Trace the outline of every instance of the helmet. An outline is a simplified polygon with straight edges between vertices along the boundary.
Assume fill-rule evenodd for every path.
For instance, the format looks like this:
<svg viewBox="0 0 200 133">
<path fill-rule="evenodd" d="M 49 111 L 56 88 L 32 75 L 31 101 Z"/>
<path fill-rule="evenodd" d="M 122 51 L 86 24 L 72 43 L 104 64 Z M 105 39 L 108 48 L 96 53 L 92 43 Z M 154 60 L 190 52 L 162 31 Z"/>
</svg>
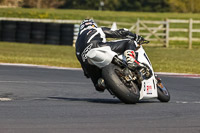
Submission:
<svg viewBox="0 0 200 133">
<path fill-rule="evenodd" d="M 85 21 L 84 19 L 80 25 L 79 30 L 80 32 L 87 28 L 87 29 L 90 28 L 95 28 L 93 27 L 97 28 L 98 27 L 96 23 L 91 19 L 85 19 Z"/>
</svg>

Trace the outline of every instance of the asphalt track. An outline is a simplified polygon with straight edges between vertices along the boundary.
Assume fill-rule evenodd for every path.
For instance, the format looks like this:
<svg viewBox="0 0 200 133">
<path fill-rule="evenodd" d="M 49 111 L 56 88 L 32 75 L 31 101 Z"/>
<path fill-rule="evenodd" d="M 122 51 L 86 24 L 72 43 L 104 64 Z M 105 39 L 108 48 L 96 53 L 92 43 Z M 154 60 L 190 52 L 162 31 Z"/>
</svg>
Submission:
<svg viewBox="0 0 200 133">
<path fill-rule="evenodd" d="M 114 98 L 107 92 L 103 93 L 99 93 L 95 91 L 90 81 L 83 76 L 82 71 L 78 70 L 67 70 L 51 69 L 31 67 L 25 67 L 0 65 L 0 133 L 123 133 L 189 133 L 200 133 L 200 78 L 187 78 L 172 76 L 161 76 L 163 81 L 170 91 L 171 95 L 171 101 L 168 103 L 162 103 L 157 100 L 141 101 L 140 103 L 133 105 L 128 105 L 121 103 L 118 99 Z"/>
</svg>

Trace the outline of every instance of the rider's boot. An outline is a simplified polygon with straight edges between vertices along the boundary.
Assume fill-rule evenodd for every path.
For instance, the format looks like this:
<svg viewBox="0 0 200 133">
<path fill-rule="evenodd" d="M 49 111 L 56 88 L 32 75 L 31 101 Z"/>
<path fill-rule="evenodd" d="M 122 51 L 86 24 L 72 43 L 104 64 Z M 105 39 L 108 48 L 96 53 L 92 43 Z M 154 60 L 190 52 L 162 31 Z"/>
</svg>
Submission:
<svg viewBox="0 0 200 133">
<path fill-rule="evenodd" d="M 152 72 L 150 68 L 148 67 L 149 66 L 143 63 L 141 63 L 135 59 L 136 56 L 134 51 L 132 50 L 127 50 L 124 52 L 125 58 L 126 56 L 127 63 L 129 68 L 134 70 L 135 68 L 139 67 L 138 75 L 141 80 L 143 79 L 143 74 L 146 78 L 146 79 L 150 78 L 152 76 Z"/>
<path fill-rule="evenodd" d="M 103 78 L 99 78 L 97 82 L 96 89 L 96 90 L 100 92 L 104 92 L 104 91 L 106 88 L 105 83 Z"/>
<path fill-rule="evenodd" d="M 128 66 L 129 67 L 133 69 L 139 66 L 140 66 L 140 64 L 135 58 L 136 56 L 134 51 L 132 50 L 126 50 L 124 53 L 124 57 L 125 55 L 126 59 Z"/>
</svg>

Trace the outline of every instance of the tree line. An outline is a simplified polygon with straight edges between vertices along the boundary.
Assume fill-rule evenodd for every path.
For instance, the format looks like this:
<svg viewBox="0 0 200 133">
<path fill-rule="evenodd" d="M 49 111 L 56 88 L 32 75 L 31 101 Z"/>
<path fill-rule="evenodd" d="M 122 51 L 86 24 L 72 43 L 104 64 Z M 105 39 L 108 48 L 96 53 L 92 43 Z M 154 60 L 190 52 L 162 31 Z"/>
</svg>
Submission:
<svg viewBox="0 0 200 133">
<path fill-rule="evenodd" d="M 185 13 L 188 12 L 195 13 L 200 12 L 200 4 L 199 0 L 0 0 L 0 5 L 20 7 L 33 8 L 54 8 L 71 9 L 75 9 L 96 10 L 104 10 L 123 11 L 129 11 L 158 12 L 181 12 Z"/>
</svg>

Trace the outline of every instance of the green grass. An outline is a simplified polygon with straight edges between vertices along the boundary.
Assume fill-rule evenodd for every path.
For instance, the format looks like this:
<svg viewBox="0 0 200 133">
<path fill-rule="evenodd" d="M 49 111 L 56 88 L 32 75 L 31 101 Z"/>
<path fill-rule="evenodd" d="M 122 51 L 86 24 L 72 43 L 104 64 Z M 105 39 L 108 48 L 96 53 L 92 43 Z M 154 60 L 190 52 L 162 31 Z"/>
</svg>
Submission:
<svg viewBox="0 0 200 133">
<path fill-rule="evenodd" d="M 142 20 L 163 20 L 167 18 L 170 19 L 187 19 L 192 18 L 196 20 L 200 20 L 200 13 L 193 14 L 191 13 L 160 13 L 126 12 L 104 11 L 78 10 L 44 9 L 34 9 L 12 8 L 8 9 L 2 8 L 0 10 L 0 17 L 30 18 L 49 19 L 54 19 L 77 20 L 81 20 L 85 18 L 92 18 L 96 20 L 102 20 L 120 22 L 124 22 L 135 23 L 138 17 Z M 75 56 L 75 51 L 73 47 L 67 46 L 42 45 L 34 44 L 11 43 L 0 42 L 0 62 L 15 63 L 19 63 L 34 64 L 54 66 L 71 67 L 81 67 L 77 60 Z M 193 42 L 193 50 L 188 50 L 188 43 L 184 42 L 170 41 L 170 48 L 156 47 L 145 47 L 153 65 L 155 71 L 160 72 L 171 72 L 192 73 L 196 73 L 200 74 L 200 47 L 199 42 Z M 177 28 L 188 28 L 188 25 L 182 24 L 174 24 L 170 27 Z M 183 36 L 187 37 L 188 35 L 184 33 L 170 33 L 170 37 L 177 36 Z M 193 26 L 199 30 L 200 25 L 197 24 Z M 194 33 L 194 36 L 200 37 L 200 33 Z"/>
<path fill-rule="evenodd" d="M 196 73 L 200 74 L 200 59 L 199 61 L 200 55 L 200 47 L 195 47 L 195 49 L 189 50 L 186 48 L 177 48 L 179 47 L 174 48 L 170 47 L 171 48 L 155 47 L 145 47 L 145 49 L 153 65 L 154 70 L 157 72 L 167 72 L 186 73 L 192 73 L 196 74 Z"/>
<path fill-rule="evenodd" d="M 35 9 L 17 8 L 1 8 L 0 11 L 0 17 L 9 17 L 28 18 L 39 18 L 44 19 L 42 18 L 57 19 L 66 19 L 81 20 L 85 18 L 93 18 L 99 20 L 115 21 L 120 22 L 129 22 L 133 23 L 136 22 L 137 18 L 143 19 L 146 20 L 163 20 L 167 18 L 174 19 L 187 19 L 191 18 L 199 20 L 200 13 L 163 13 L 137 12 L 126 12 L 108 11 L 104 11 L 84 10 L 78 10 L 50 9 Z"/>
<path fill-rule="evenodd" d="M 164 20 L 168 18 L 169 19 L 187 19 L 187 20 L 191 18 L 195 20 L 200 20 L 200 13 L 160 13 L 142 12 L 138 12 L 110 11 L 105 11 L 87 10 L 83 10 L 53 9 L 39 9 L 19 8 L 0 8 L 0 17 L 7 17 L 26 18 L 30 18 L 49 19 L 53 19 L 74 20 L 82 20 L 86 18 L 92 18 L 95 20 L 104 20 L 114 22 L 127 22 L 131 24 L 134 24 L 137 20 L 139 18 L 142 20 Z M 170 32 L 170 37 L 188 37 L 188 33 L 180 32 L 173 32 L 175 33 Z M 172 24 L 174 23 L 170 24 L 170 28 L 188 28 L 189 24 Z M 119 25 L 118 23 L 118 28 L 129 28 L 132 26 L 123 25 Z M 200 38 L 200 33 L 193 33 L 193 37 L 198 38 Z M 200 29 L 200 24 L 195 24 L 192 26 L 196 29 Z M 109 25 L 99 23 L 101 24 L 98 25 L 103 26 L 107 26 Z"/>
<path fill-rule="evenodd" d="M 55 66 L 74 67 L 80 67 L 80 66 L 75 56 L 75 51 L 73 47 L 69 46 L 64 46 L 48 45 L 32 44 L 14 43 L 10 43 L 0 42 L 0 62 L 3 63 L 16 63 L 35 64 L 42 65 Z"/>
<path fill-rule="evenodd" d="M 35 64 L 52 66 L 67 67 L 80 67 L 80 65 L 77 60 L 75 54 L 75 50 L 73 47 L 69 46 L 44 45 L 34 44 L 11 43 L 10 43 L 0 42 L 0 62 L 7 63 L 16 63 Z M 200 55 L 200 47 L 196 47 L 195 49 L 189 50 L 186 48 L 173 48 L 155 47 L 151 47 L 145 46 L 145 49 L 153 65 L 154 70 L 157 72 L 167 72 L 190 73 L 196 73 L 200 74 L 200 59 L 199 61 Z"/>
</svg>

